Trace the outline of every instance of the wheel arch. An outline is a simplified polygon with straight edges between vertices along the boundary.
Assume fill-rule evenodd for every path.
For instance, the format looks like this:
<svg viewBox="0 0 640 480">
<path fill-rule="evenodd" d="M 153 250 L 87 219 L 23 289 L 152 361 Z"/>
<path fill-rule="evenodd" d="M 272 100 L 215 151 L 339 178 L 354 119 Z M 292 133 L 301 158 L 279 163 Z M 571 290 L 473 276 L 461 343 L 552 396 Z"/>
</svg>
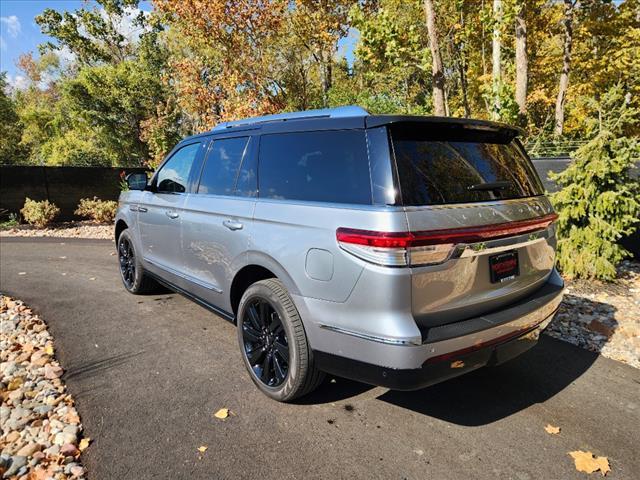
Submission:
<svg viewBox="0 0 640 480">
<path fill-rule="evenodd" d="M 255 282 L 269 278 L 275 278 L 281 281 L 290 294 L 299 294 L 298 289 L 292 279 L 283 267 L 274 259 L 268 256 L 258 252 L 249 252 L 248 259 L 248 263 L 237 271 L 231 283 L 229 298 L 233 314 L 236 315 L 241 298 L 248 287 Z"/>
<path fill-rule="evenodd" d="M 123 219 L 119 219 L 116 223 L 115 228 L 115 240 L 117 245 L 117 243 L 119 238 L 121 234 L 124 230 L 129 228 L 127 223 Z"/>
</svg>

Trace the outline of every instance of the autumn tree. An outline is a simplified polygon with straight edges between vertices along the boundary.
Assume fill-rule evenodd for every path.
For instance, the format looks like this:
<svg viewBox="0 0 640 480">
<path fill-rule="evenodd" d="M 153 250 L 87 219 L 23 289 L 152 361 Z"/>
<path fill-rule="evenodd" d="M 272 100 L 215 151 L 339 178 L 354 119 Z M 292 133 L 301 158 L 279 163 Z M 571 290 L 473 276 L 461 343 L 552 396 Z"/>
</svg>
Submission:
<svg viewBox="0 0 640 480">
<path fill-rule="evenodd" d="M 516 69 L 515 90 L 515 100 L 518 106 L 519 123 L 523 123 L 526 121 L 528 76 L 527 32 L 527 27 L 525 14 L 526 8 L 526 0 L 517 0 L 515 7 L 515 64 Z"/>
<path fill-rule="evenodd" d="M 283 0 L 266 1 L 242 0 L 217 0 L 208 2 L 157 0 L 153 3 L 163 15 L 163 19 L 169 26 L 169 42 L 172 52 L 170 60 L 171 84 L 177 91 L 179 105 L 190 116 L 197 131 L 210 128 L 221 120 L 228 120 L 274 112 L 283 107 L 278 81 L 273 69 L 276 64 L 274 47 L 284 25 L 287 3 Z"/>
<path fill-rule="evenodd" d="M 558 136 L 562 135 L 564 126 L 565 106 L 566 99 L 569 83 L 569 75 L 571 67 L 571 52 L 573 44 L 573 16 L 576 0 L 564 0 L 564 16 L 563 20 L 564 36 L 562 62 L 562 68 L 559 83 L 555 111 L 555 117 L 554 134 Z"/>
<path fill-rule="evenodd" d="M 433 107 L 429 93 L 432 87 L 432 71 L 430 51 L 424 21 L 417 23 L 416 18 L 424 18 L 424 11 L 418 2 L 406 2 L 402 0 L 383 0 L 368 9 L 366 5 L 354 5 L 351 14 L 352 25 L 359 31 L 359 39 L 355 49 L 355 59 L 352 76 L 334 87 L 332 94 L 338 103 L 358 103 L 375 113 L 404 113 L 425 114 L 433 112 Z"/>
<path fill-rule="evenodd" d="M 6 79 L 6 75 L 3 71 L 0 75 L 0 165 L 8 165 L 22 162 L 25 158 L 25 150 L 20 144 L 23 128 L 16 110 L 16 105 L 14 99 L 9 96 L 6 91 L 8 86 Z"/>
<path fill-rule="evenodd" d="M 301 54 L 307 53 L 316 64 L 319 72 L 322 96 L 322 105 L 327 107 L 329 100 L 329 93 L 333 85 L 333 72 L 336 61 L 337 47 L 339 40 L 347 35 L 349 30 L 348 16 L 350 9 L 355 2 L 351 0 L 296 0 L 288 11 L 288 27 L 284 32 L 285 36 L 292 35 L 296 37 L 298 46 L 302 46 Z"/>
<path fill-rule="evenodd" d="M 493 0 L 493 17 L 492 52 L 492 90 L 493 96 L 492 115 L 494 119 L 500 119 L 500 111 L 502 106 L 501 101 L 500 92 L 502 81 L 502 64 L 501 55 L 502 41 L 501 34 L 503 11 L 502 0 Z"/>
<path fill-rule="evenodd" d="M 131 57 L 135 51 L 135 39 L 126 37 L 123 30 L 124 23 L 129 21 L 127 15 L 133 12 L 137 12 L 134 18 L 130 20 L 136 29 L 132 32 L 143 32 L 147 24 L 145 14 L 142 10 L 137 10 L 139 0 L 102 0 L 98 2 L 99 8 L 80 8 L 72 12 L 68 11 L 60 12 L 50 8 L 45 9 L 41 14 L 35 17 L 35 22 L 40 26 L 42 33 L 53 38 L 56 42 L 49 41 L 41 46 L 43 51 L 60 51 L 66 48 L 73 53 L 81 64 L 96 65 L 103 63 L 119 63 Z"/>
<path fill-rule="evenodd" d="M 424 0 L 424 7 L 426 19 L 426 23 L 432 60 L 432 74 L 433 96 L 434 114 L 440 116 L 448 115 L 445 96 L 445 76 L 440 51 L 438 34 L 436 26 L 436 15 L 432 0 Z"/>
<path fill-rule="evenodd" d="M 95 5 L 82 7 L 72 12 L 60 12 L 47 8 L 36 20 L 43 32 L 55 40 L 41 46 L 41 55 L 37 62 L 30 56 L 23 57 L 18 64 L 31 80 L 33 86 L 17 99 L 25 104 L 21 114 L 24 124 L 23 143 L 31 146 L 33 160 L 51 165 L 145 165 L 155 152 L 150 149 L 145 131 L 159 113 L 158 107 L 167 103 L 172 91 L 162 80 L 167 58 L 167 49 L 159 39 L 162 28 L 150 15 L 138 9 L 138 0 L 100 0 Z M 60 63 L 54 86 L 44 88 L 41 84 L 43 64 L 48 58 L 58 59 L 62 52 L 73 62 L 64 68 Z M 53 108 L 45 102 L 53 96 L 54 100 Z M 180 138 L 169 135 L 173 143 Z"/>
</svg>

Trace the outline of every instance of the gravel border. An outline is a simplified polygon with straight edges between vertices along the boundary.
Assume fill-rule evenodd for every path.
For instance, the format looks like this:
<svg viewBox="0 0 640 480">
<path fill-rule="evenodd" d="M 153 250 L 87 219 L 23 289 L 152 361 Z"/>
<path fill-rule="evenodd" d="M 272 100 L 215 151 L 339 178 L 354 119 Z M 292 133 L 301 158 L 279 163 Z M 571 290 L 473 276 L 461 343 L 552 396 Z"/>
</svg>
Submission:
<svg viewBox="0 0 640 480">
<path fill-rule="evenodd" d="M 86 472 L 80 461 L 80 452 L 88 447 L 89 439 L 81 439 L 82 425 L 72 397 L 66 391 L 66 387 L 61 379 L 63 370 L 55 358 L 52 339 L 43 320 L 20 301 L 0 294 L 0 395 L 2 402 L 0 409 L 0 477 L 23 480 L 48 479 L 85 479 Z"/>
<path fill-rule="evenodd" d="M 619 269 L 619 279 L 610 283 L 594 281 L 567 281 L 565 295 L 558 313 L 545 331 L 546 334 L 640 369 L 640 262 L 632 261 L 623 261 Z"/>
<path fill-rule="evenodd" d="M 0 237 L 46 237 L 69 238 L 105 239 L 112 240 L 114 237 L 114 226 L 111 224 L 98 224 L 88 221 L 71 222 L 55 224 L 45 228 L 38 228 L 27 225 L 19 225 L 15 227 L 0 229 Z"/>
</svg>

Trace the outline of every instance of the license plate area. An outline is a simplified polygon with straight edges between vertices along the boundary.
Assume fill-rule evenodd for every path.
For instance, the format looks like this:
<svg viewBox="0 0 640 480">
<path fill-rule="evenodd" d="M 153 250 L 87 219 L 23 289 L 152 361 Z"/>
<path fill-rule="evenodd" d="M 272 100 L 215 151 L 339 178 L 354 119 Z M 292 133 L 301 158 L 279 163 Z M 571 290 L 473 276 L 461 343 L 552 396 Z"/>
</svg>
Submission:
<svg viewBox="0 0 640 480">
<path fill-rule="evenodd" d="M 489 256 L 489 262 L 490 278 L 492 283 L 500 283 L 514 279 L 515 277 L 519 275 L 519 269 L 518 252 L 514 250 L 495 255 Z"/>
</svg>

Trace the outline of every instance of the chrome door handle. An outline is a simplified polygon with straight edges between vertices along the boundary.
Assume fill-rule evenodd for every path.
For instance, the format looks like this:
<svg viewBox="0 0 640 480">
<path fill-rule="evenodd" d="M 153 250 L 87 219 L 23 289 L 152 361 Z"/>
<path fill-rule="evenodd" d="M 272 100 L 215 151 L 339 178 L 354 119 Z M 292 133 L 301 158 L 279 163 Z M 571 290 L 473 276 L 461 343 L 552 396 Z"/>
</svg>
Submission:
<svg viewBox="0 0 640 480">
<path fill-rule="evenodd" d="M 239 230 L 243 228 L 243 224 L 237 221 L 227 219 L 222 222 L 225 227 L 231 230 Z"/>
<path fill-rule="evenodd" d="M 143 213 L 148 211 L 146 207 L 139 207 L 138 205 L 137 210 L 138 212 L 142 212 Z"/>
<path fill-rule="evenodd" d="M 179 217 L 179 215 L 177 212 L 173 211 L 167 211 L 165 212 L 168 217 L 172 219 L 175 219 Z"/>
</svg>

